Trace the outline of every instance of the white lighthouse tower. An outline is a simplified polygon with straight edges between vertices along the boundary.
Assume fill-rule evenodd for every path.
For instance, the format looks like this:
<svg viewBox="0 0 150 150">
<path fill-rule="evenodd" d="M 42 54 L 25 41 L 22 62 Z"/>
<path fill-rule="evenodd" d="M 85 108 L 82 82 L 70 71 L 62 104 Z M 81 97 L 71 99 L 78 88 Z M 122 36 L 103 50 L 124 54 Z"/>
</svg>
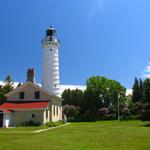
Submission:
<svg viewBox="0 0 150 150">
<path fill-rule="evenodd" d="M 43 55 L 42 72 L 42 86 L 46 91 L 50 92 L 55 95 L 59 96 L 60 88 L 59 75 L 59 59 L 58 50 L 60 46 L 60 43 L 55 34 L 56 34 L 56 30 L 52 27 L 50 26 L 46 31 L 46 35 L 42 41 Z"/>
</svg>

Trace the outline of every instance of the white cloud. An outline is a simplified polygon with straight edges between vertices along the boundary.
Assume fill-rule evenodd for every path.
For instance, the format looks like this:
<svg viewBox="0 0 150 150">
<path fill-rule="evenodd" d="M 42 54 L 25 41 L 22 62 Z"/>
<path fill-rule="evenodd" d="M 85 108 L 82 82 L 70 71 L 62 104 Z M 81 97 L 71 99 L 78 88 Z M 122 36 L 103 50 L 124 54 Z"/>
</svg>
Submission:
<svg viewBox="0 0 150 150">
<path fill-rule="evenodd" d="M 143 78 L 150 78 L 150 74 L 145 74 L 144 73 Z"/>
<path fill-rule="evenodd" d="M 147 68 L 146 66 L 142 74 L 142 78 L 146 79 L 144 78 L 150 78 L 150 59 L 149 62 L 147 66 Z"/>
<path fill-rule="evenodd" d="M 126 96 L 131 95 L 132 95 L 132 91 L 133 93 L 132 89 L 126 89 Z"/>
</svg>

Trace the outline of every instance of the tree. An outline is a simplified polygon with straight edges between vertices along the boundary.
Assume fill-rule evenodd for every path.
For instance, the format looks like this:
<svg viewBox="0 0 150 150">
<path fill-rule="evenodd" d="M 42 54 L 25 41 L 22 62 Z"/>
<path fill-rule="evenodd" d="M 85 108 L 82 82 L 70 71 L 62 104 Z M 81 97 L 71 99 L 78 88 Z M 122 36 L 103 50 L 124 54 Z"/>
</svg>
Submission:
<svg viewBox="0 0 150 150">
<path fill-rule="evenodd" d="M 4 96 L 2 89 L 2 86 L 0 84 L 0 101 Z"/>
<path fill-rule="evenodd" d="M 144 87 L 143 85 L 144 89 L 144 102 L 146 102 L 150 103 L 150 79 L 148 78 L 144 80 Z"/>
<path fill-rule="evenodd" d="M 118 101 L 118 95 L 121 95 L 120 100 L 120 108 L 122 108 L 124 104 L 125 106 L 125 93 L 126 89 L 118 82 L 114 80 L 111 80 L 107 78 L 98 76 L 94 76 L 94 77 L 89 78 L 86 83 L 87 84 L 87 88 L 84 93 L 84 102 L 83 102 L 81 110 L 84 115 L 82 116 L 86 119 L 92 119 L 96 120 L 97 118 L 99 109 L 103 108 L 103 107 L 107 108 L 110 106 L 112 106 L 117 107 Z"/>
<path fill-rule="evenodd" d="M 5 100 L 5 94 L 9 93 L 10 92 L 14 89 L 12 77 L 11 79 L 11 76 L 8 75 L 5 79 L 4 81 L 5 85 L 1 86 L 0 87 L 0 103 L 1 103 L 5 102 L 6 98 Z"/>
<path fill-rule="evenodd" d="M 143 101 L 144 91 L 144 84 L 142 79 L 139 79 L 139 98 L 142 102 Z"/>
<path fill-rule="evenodd" d="M 20 82 L 19 82 L 17 86 L 18 87 L 22 85 Z"/>
<path fill-rule="evenodd" d="M 117 115 L 118 99 L 119 97 L 120 105 L 120 111 L 121 113 L 121 109 L 124 108 L 127 103 L 126 101 L 127 99 L 125 95 L 126 89 L 118 82 L 114 80 L 109 79 L 105 77 L 95 76 L 88 78 L 86 83 L 87 87 L 86 90 L 84 92 L 78 89 L 74 90 L 67 89 L 63 92 L 62 96 L 63 100 L 64 98 L 63 105 L 67 105 L 67 107 L 70 111 L 70 107 L 79 107 L 80 109 L 80 119 L 83 121 L 92 121 L 97 120 L 100 118 L 115 119 Z M 108 110 L 109 112 L 109 114 L 105 114 L 105 115 L 106 116 L 102 117 L 103 114 L 103 110 Z"/>
<path fill-rule="evenodd" d="M 67 105 L 71 105 L 70 100 L 71 102 L 72 93 L 71 95 L 71 90 L 69 89 L 65 89 L 61 96 L 63 99 L 62 105 L 63 104 L 64 105 L 69 104 Z"/>
<path fill-rule="evenodd" d="M 65 92 L 62 93 L 62 95 L 63 100 L 64 98 L 63 105 L 70 105 L 79 106 L 79 108 L 82 102 L 83 96 L 83 91 L 78 89 L 73 90 L 67 89 L 63 91 Z"/>
<path fill-rule="evenodd" d="M 9 75 L 5 78 L 4 83 L 8 84 L 12 84 L 13 82 L 11 81 L 13 81 L 10 75 Z"/>
<path fill-rule="evenodd" d="M 2 89 L 3 93 L 6 94 L 13 90 L 14 88 L 13 84 L 14 86 L 14 84 L 12 79 L 10 75 L 9 75 L 5 78 L 4 82 L 5 84 Z"/>
<path fill-rule="evenodd" d="M 143 82 L 140 78 L 139 81 L 136 77 L 135 79 L 132 90 L 133 90 L 132 96 L 132 100 L 134 103 L 137 102 L 142 101 L 143 97 Z"/>
<path fill-rule="evenodd" d="M 139 118 L 142 120 L 150 120 L 150 78 L 148 78 L 144 80 L 143 89 L 143 101 L 142 102 L 138 104 L 138 110 Z"/>
<path fill-rule="evenodd" d="M 131 111 L 130 111 L 133 115 L 137 115 L 141 120 L 150 120 L 150 78 L 146 78 L 144 81 L 144 82 L 140 79 L 135 78 L 135 81 L 133 86 L 133 90 L 132 101 L 133 103 L 130 104 L 129 107 Z"/>
</svg>

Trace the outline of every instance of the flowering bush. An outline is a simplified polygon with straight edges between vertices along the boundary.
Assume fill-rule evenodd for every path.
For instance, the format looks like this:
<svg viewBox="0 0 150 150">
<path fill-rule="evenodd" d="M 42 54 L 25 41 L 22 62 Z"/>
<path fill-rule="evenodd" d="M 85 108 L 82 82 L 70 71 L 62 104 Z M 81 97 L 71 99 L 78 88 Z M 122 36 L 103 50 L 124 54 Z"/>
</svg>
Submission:
<svg viewBox="0 0 150 150">
<path fill-rule="evenodd" d="M 122 120 L 126 120 L 130 119 L 131 116 L 130 109 L 126 107 L 124 109 L 123 107 L 121 114 L 121 118 Z"/>
<path fill-rule="evenodd" d="M 99 119 L 104 120 L 108 120 L 110 118 L 109 113 L 109 109 L 105 107 L 104 107 L 100 109 L 99 110 Z"/>
<path fill-rule="evenodd" d="M 63 106 L 63 114 L 67 115 L 66 116 L 68 121 L 78 121 L 79 120 L 80 108 L 78 107 L 76 107 L 72 105 L 67 105 Z"/>
</svg>

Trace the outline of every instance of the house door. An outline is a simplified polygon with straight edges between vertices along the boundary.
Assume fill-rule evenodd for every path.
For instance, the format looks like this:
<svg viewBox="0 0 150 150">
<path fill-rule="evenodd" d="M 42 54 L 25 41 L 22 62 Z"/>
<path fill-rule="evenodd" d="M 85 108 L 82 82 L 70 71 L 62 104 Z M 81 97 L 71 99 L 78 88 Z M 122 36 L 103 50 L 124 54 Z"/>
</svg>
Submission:
<svg viewBox="0 0 150 150">
<path fill-rule="evenodd" d="M 0 127 L 3 127 L 3 114 L 1 110 L 0 113 Z"/>
</svg>

